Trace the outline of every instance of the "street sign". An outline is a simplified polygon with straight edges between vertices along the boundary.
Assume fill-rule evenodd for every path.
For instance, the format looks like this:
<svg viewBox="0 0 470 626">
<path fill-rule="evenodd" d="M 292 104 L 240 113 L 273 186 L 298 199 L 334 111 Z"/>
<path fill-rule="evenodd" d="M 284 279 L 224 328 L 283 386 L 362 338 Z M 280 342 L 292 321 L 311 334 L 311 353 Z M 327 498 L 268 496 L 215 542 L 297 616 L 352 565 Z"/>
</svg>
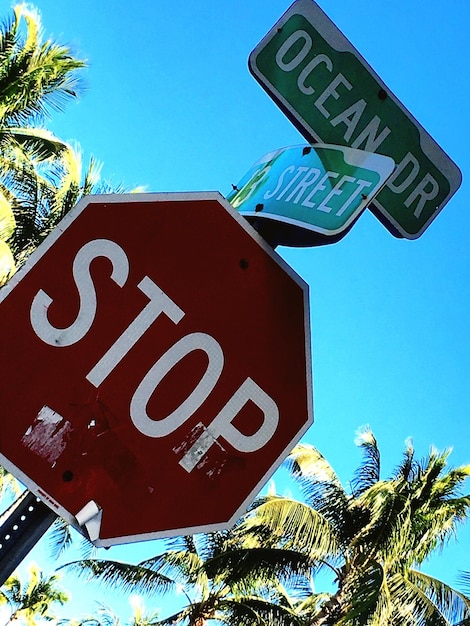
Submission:
<svg viewBox="0 0 470 626">
<path fill-rule="evenodd" d="M 317 141 L 343 145 L 391 156 L 398 166 L 371 208 L 393 234 L 411 239 L 419 237 L 460 186 L 461 176 L 459 169 L 406 109 L 351 44 L 313 0 L 297 0 L 252 52 L 249 59 L 249 67 L 254 76 L 309 142 Z"/>
<path fill-rule="evenodd" d="M 325 243 L 332 238 L 336 241 L 346 233 L 383 186 L 395 167 L 394 161 L 390 157 L 341 146 L 317 144 L 283 148 L 267 154 L 256 162 L 227 198 L 232 205 L 253 224 L 266 220 L 273 223 L 268 228 L 276 229 L 277 243 L 285 245 L 313 245 L 324 239 Z"/>
<path fill-rule="evenodd" d="M 89 195 L 70 212 L 0 293 L 0 324 L 2 328 L 0 395 L 2 409 L 0 462 L 60 515 L 76 526 L 85 525 L 98 546 L 230 527 L 312 422 L 312 410 L 307 286 L 218 193 Z"/>
</svg>

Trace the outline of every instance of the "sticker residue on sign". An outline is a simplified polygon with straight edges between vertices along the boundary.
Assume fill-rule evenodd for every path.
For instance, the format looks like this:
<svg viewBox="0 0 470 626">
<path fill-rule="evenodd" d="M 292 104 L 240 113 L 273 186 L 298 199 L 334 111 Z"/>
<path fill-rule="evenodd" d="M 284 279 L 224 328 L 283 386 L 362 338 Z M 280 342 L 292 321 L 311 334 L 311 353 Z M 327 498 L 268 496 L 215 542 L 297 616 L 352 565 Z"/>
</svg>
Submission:
<svg viewBox="0 0 470 626">
<path fill-rule="evenodd" d="M 45 405 L 39 412 L 31 426 L 29 426 L 21 440 L 22 444 L 49 463 L 54 464 L 67 446 L 67 434 L 72 431 L 72 426 L 70 422 L 66 420 L 58 413 Z"/>
</svg>

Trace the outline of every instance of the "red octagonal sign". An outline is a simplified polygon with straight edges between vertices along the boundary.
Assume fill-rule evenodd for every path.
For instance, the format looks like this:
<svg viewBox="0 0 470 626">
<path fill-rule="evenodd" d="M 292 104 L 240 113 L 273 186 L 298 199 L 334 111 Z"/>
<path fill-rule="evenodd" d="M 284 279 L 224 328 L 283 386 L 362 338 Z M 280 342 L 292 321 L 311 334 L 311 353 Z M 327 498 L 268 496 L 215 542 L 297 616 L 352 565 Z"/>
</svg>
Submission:
<svg viewBox="0 0 470 626">
<path fill-rule="evenodd" d="M 3 413 L 0 435 L 0 462 L 61 516 L 76 526 L 85 525 L 96 545 L 106 546 L 122 542 L 212 530 L 229 526 L 236 520 L 312 421 L 307 286 L 218 193 L 88 196 L 81 201 L 33 254 L 23 269 L 0 292 L 1 358 L 0 405 Z"/>
</svg>

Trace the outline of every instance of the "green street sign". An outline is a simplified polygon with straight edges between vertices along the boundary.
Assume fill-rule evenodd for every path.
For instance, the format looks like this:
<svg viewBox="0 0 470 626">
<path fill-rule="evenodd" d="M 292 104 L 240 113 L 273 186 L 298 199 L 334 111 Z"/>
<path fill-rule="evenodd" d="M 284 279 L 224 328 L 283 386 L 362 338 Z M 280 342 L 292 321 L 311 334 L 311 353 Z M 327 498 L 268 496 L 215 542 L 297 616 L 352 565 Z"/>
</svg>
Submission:
<svg viewBox="0 0 470 626">
<path fill-rule="evenodd" d="M 297 146 L 280 149 L 266 155 L 256 162 L 227 198 L 234 208 L 251 221 L 267 220 L 277 223 L 276 244 L 293 245 L 312 245 L 322 239 L 308 234 L 315 233 L 338 240 L 340 235 L 345 234 L 382 187 L 394 170 L 395 164 L 390 157 L 341 146 L 318 144 L 314 146 Z"/>
<path fill-rule="evenodd" d="M 396 162 L 396 169 L 370 208 L 394 235 L 413 239 L 420 236 L 461 185 L 461 173 L 454 163 L 412 116 L 350 43 L 313 0 L 297 0 L 251 53 L 249 60 L 249 70 L 309 142 L 323 142 L 342 145 L 390 156 Z"/>
</svg>

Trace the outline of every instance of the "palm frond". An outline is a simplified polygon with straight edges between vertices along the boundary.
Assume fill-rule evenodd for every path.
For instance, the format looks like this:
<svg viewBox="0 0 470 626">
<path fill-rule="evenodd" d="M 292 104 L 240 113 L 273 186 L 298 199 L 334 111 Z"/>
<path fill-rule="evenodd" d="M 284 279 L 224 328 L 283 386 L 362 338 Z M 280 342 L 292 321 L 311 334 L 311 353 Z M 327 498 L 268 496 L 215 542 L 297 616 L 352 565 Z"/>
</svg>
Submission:
<svg viewBox="0 0 470 626">
<path fill-rule="evenodd" d="M 170 550 L 159 555 L 143 561 L 139 564 L 142 567 L 161 574 L 181 585 L 187 584 L 199 586 L 202 590 L 207 587 L 207 581 L 203 569 L 203 562 L 199 555 L 193 552 Z"/>
<path fill-rule="evenodd" d="M 401 463 L 396 467 L 391 478 L 393 480 L 401 480 L 407 482 L 413 481 L 418 464 L 414 457 L 415 454 L 413 445 L 411 439 L 407 439 L 405 449 Z"/>
<path fill-rule="evenodd" d="M 296 477 L 301 478 L 309 478 L 322 483 L 327 482 L 335 483 L 339 487 L 341 487 L 341 483 L 336 473 L 332 467 L 322 454 L 313 446 L 306 444 L 298 444 L 290 454 L 287 460 L 289 466 L 292 474 Z"/>
<path fill-rule="evenodd" d="M 280 548 L 262 548 L 232 549 L 204 562 L 204 569 L 209 579 L 220 579 L 230 587 L 242 582 L 245 587 L 255 587 L 261 579 L 263 585 L 267 585 L 269 581 L 276 583 L 278 579 L 288 578 L 292 579 L 297 576 L 309 576 L 312 568 L 312 562 L 307 556 L 297 551 Z"/>
<path fill-rule="evenodd" d="M 173 590 L 177 587 L 177 583 L 172 579 L 160 573 L 141 565 L 135 565 L 121 562 L 96 559 L 85 559 L 67 564 L 58 569 L 65 569 L 74 573 L 79 577 L 88 581 L 96 580 L 102 582 L 105 587 L 118 587 L 125 591 L 129 591 L 147 593 L 166 593 Z"/>
<path fill-rule="evenodd" d="M 52 159 L 59 156 L 63 151 L 67 149 L 67 144 L 56 137 L 49 131 L 45 129 L 36 127 L 31 128 L 25 127 L 4 126 L 0 128 L 0 146 L 8 147 L 10 150 L 15 147 L 23 152 L 24 158 L 30 159 L 35 162 L 39 162 Z"/>
<path fill-rule="evenodd" d="M 54 560 L 58 560 L 74 545 L 76 545 L 80 555 L 84 558 L 90 558 L 95 554 L 96 550 L 95 546 L 84 536 L 78 533 L 71 525 L 61 518 L 57 517 L 47 534 L 48 547 L 51 555 Z"/>
<path fill-rule="evenodd" d="M 351 538 L 352 545 L 359 545 L 366 542 L 371 550 L 373 545 L 375 550 L 384 546 L 383 540 L 387 542 L 397 522 L 396 512 L 397 495 L 395 485 L 389 481 L 380 481 L 372 485 L 353 500 L 350 505 L 351 514 L 355 517 L 360 517 L 362 522 L 360 526 L 356 524 L 357 532 Z"/>
<path fill-rule="evenodd" d="M 385 572 L 382 566 L 376 561 L 370 560 L 368 565 L 360 567 L 356 569 L 353 568 L 345 580 L 342 588 L 340 600 L 345 606 L 344 614 L 343 618 L 346 623 L 353 623 L 368 624 L 372 617 L 377 611 L 380 604 L 380 597 L 383 592 L 385 583 Z"/>
<path fill-rule="evenodd" d="M 25 579 L 20 578 L 16 572 L 6 580 L 2 588 L 2 600 L 8 604 L 11 610 L 10 621 L 16 620 L 31 623 L 36 615 L 47 621 L 54 618 L 52 611 L 54 604 L 63 605 L 69 598 L 68 594 L 58 586 L 59 578 L 56 574 L 47 576 L 35 563 L 31 563 L 28 570 L 29 577 Z"/>
<path fill-rule="evenodd" d="M 463 593 L 458 591 L 441 581 L 418 570 L 409 570 L 407 577 L 409 582 L 427 598 L 441 615 L 451 624 L 465 620 L 470 620 L 470 597 Z"/>
<path fill-rule="evenodd" d="M 186 551 L 197 555 L 199 554 L 197 545 L 197 541 L 198 535 L 180 535 L 166 540 L 165 546 L 168 550 L 175 551 Z"/>
<path fill-rule="evenodd" d="M 336 473 L 328 462 L 317 449 L 310 445 L 302 444 L 297 446 L 288 458 L 288 462 L 293 477 L 299 484 L 305 500 L 313 509 L 329 520 L 332 525 L 336 527 L 338 536 L 342 534 L 341 529 L 350 522 L 345 518 L 343 513 L 347 511 L 350 498 L 344 489 Z"/>
<path fill-rule="evenodd" d="M 408 576 L 403 576 L 399 571 L 388 579 L 391 601 L 389 607 L 390 621 L 395 624 L 403 624 L 406 626 L 450 626 L 454 622 L 449 622 L 446 617 L 438 608 L 431 598 L 421 589 L 410 581 Z"/>
<path fill-rule="evenodd" d="M 238 531 L 245 541 L 249 541 L 250 535 L 255 538 L 258 530 L 267 530 L 272 537 L 272 541 L 288 549 L 295 549 L 303 553 L 313 561 L 330 557 L 335 558 L 340 555 L 341 548 L 335 527 L 320 513 L 304 503 L 292 499 L 275 496 L 268 498 L 249 515 Z"/>
<path fill-rule="evenodd" d="M 68 48 L 51 41 L 42 42 L 42 30 L 39 13 L 24 3 L 15 7 L 13 21 L 9 21 L 3 28 L 0 61 L 0 101 L 2 105 L 0 115 L 4 126 L 24 126 L 34 121 L 34 125 L 49 115 L 52 110 L 61 110 L 66 101 L 76 97 L 80 84 L 80 80 L 77 71 L 85 67 L 85 63 L 73 57 Z"/>
<path fill-rule="evenodd" d="M 459 579 L 463 586 L 465 593 L 470 596 L 470 571 L 462 571 L 464 572 L 460 572 Z"/>
<path fill-rule="evenodd" d="M 218 607 L 221 613 L 219 617 L 223 622 L 236 626 L 250 626 L 254 625 L 263 626 L 273 625 L 280 626 L 303 626 L 304 622 L 296 610 L 284 605 L 276 604 L 258 597 L 253 597 L 245 596 L 242 602 L 229 598 L 222 600 Z"/>
<path fill-rule="evenodd" d="M 363 455 L 363 460 L 361 464 L 355 472 L 351 483 L 354 497 L 361 495 L 365 491 L 377 483 L 380 479 L 380 453 L 376 439 L 369 426 L 364 426 L 357 432 L 355 443 L 361 448 Z"/>
</svg>

